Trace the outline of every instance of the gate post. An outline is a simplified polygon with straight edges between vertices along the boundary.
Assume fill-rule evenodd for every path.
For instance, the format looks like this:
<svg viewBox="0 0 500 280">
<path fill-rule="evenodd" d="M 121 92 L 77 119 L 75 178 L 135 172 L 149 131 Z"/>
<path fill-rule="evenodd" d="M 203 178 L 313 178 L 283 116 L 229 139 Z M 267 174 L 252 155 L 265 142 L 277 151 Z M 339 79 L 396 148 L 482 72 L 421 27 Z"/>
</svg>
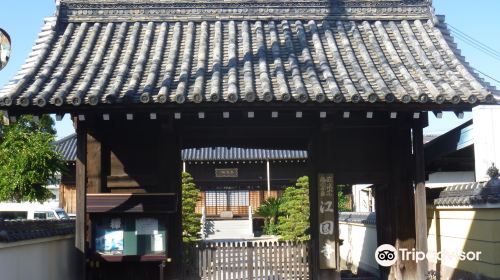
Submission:
<svg viewBox="0 0 500 280">
<path fill-rule="evenodd" d="M 253 247 L 253 243 L 251 242 L 247 242 L 246 250 L 247 252 L 247 266 L 248 276 L 248 280 L 253 280 L 253 262 L 254 264 L 253 255 L 254 250 Z"/>
<path fill-rule="evenodd" d="M 310 163 L 309 182 L 310 186 L 309 190 L 310 202 L 310 232 L 311 236 L 310 261 L 310 280 L 333 280 L 340 279 L 339 266 L 339 239 L 337 205 L 337 200 L 335 186 L 333 179 L 334 174 L 333 161 L 334 138 L 331 126 L 323 125 L 317 128 L 318 129 L 312 136 L 309 146 Z"/>
</svg>

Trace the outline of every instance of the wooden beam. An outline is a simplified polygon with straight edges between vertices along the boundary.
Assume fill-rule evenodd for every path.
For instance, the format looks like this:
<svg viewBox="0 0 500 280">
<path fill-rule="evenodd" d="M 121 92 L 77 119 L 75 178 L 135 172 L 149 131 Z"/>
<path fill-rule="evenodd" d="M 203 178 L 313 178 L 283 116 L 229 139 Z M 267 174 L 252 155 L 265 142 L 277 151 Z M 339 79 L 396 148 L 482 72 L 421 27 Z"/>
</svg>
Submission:
<svg viewBox="0 0 500 280">
<path fill-rule="evenodd" d="M 413 128 L 413 147 L 415 162 L 415 213 L 416 235 L 416 250 L 427 253 L 428 249 L 427 238 L 427 218 L 426 203 L 425 170 L 424 145 L 423 140 L 423 128 L 422 121 L 416 122 Z M 426 259 L 417 263 L 417 279 L 425 279 L 428 269 L 428 261 Z"/>
<path fill-rule="evenodd" d="M 434 114 L 437 119 L 442 119 L 443 115 L 443 112 L 441 111 L 433 111 Z"/>
<path fill-rule="evenodd" d="M 167 119 L 160 119 L 161 123 L 160 139 L 161 144 L 158 153 L 158 171 L 161 189 L 159 191 L 167 193 L 172 193 L 176 194 L 180 202 L 182 197 L 181 179 L 182 167 L 180 137 L 172 122 Z M 177 203 L 176 208 L 176 213 L 167 215 L 167 220 L 169 231 L 169 235 L 167 248 L 177 248 L 182 242 L 182 203 Z M 181 254 L 180 250 L 168 250 L 168 254 L 167 258 L 171 258 L 171 262 L 167 263 L 166 272 L 169 274 L 167 279 L 178 279 L 179 274 L 182 266 Z"/>
<path fill-rule="evenodd" d="M 464 117 L 464 112 L 462 111 L 457 111 L 459 112 L 455 112 L 456 117 L 459 119 L 463 119 Z"/>
<path fill-rule="evenodd" d="M 87 130 L 85 124 L 81 122 L 79 122 L 75 118 L 75 123 L 77 135 L 77 147 L 76 170 L 76 215 L 75 238 L 75 242 L 77 265 L 77 272 L 74 279 L 82 280 L 86 279 L 86 264 L 85 255 L 86 251 L 85 232 L 85 227 L 86 217 L 85 213 L 86 205 L 86 177 L 87 155 L 86 149 L 87 147 Z"/>
<path fill-rule="evenodd" d="M 102 148 L 100 140 L 94 135 L 87 133 L 87 187 L 87 193 L 100 193 L 102 190 Z"/>
</svg>

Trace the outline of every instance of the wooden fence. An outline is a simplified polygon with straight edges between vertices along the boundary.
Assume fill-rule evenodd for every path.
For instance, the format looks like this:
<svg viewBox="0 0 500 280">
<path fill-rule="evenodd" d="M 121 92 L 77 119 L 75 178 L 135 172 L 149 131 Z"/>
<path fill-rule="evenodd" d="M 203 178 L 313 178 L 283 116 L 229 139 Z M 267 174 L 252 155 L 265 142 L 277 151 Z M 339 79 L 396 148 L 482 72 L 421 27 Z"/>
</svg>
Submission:
<svg viewBox="0 0 500 280">
<path fill-rule="evenodd" d="M 192 280 L 196 279 L 201 280 L 309 280 L 309 243 L 273 242 L 201 242 L 188 244 L 184 251 L 185 279 Z"/>
</svg>

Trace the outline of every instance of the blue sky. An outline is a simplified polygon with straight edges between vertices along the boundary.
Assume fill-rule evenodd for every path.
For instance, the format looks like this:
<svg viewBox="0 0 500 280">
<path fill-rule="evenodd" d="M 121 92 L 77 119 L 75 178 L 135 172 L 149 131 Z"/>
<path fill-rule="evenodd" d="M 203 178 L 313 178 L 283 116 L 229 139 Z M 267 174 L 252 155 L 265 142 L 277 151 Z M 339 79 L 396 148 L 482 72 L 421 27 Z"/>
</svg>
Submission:
<svg viewBox="0 0 500 280">
<path fill-rule="evenodd" d="M 2 8 L 0 12 L 0 26 L 10 34 L 12 41 L 12 54 L 10 62 L 0 73 L 0 87 L 4 85 L 15 73 L 20 67 L 26 58 L 33 44 L 42 25 L 44 17 L 53 15 L 55 8 L 55 0 L 2 0 Z M 463 32 L 500 52 L 500 17 L 498 13 L 500 9 L 500 0 L 433 0 L 437 14 L 446 14 L 446 22 Z M 500 81 L 500 61 L 495 60 L 461 41 L 457 41 L 459 47 L 472 66 Z M 424 132 L 432 134 L 440 134 L 456 126 L 470 118 L 470 114 L 466 114 L 465 118 L 461 120 L 457 119 L 453 113 L 446 113 L 442 119 L 437 119 L 430 113 L 430 125 Z M 67 116 L 63 121 L 56 124 L 59 138 L 65 136 L 73 132 L 72 125 Z M 500 84 L 492 82 L 499 88 Z"/>
</svg>

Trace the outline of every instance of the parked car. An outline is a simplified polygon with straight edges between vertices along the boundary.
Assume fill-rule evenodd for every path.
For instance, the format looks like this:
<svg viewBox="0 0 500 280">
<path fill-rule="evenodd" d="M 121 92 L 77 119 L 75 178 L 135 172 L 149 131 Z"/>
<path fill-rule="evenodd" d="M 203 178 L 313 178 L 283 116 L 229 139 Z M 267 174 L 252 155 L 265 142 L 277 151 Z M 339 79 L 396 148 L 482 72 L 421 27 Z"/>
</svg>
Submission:
<svg viewBox="0 0 500 280">
<path fill-rule="evenodd" d="M 69 219 L 68 214 L 61 208 L 54 207 L 47 205 L 36 203 L 0 203 L 0 219 L 9 220 L 19 220 L 23 219 L 34 220 L 50 220 L 65 219 Z"/>
</svg>

